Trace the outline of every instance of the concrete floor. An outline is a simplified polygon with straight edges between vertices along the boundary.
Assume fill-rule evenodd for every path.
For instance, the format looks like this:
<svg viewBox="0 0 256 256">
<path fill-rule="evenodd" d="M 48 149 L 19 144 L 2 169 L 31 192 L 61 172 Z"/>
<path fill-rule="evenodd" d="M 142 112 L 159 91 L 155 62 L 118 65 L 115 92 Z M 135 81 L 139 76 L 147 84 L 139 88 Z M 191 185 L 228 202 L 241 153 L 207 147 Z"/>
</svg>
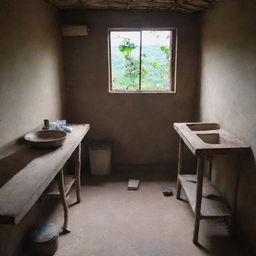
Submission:
<svg viewBox="0 0 256 256">
<path fill-rule="evenodd" d="M 227 231 L 227 227 L 224 222 L 219 221 L 207 220 L 202 221 L 199 236 L 200 247 L 196 247 L 192 242 L 194 219 L 193 215 L 188 204 L 173 197 L 165 197 L 161 194 L 160 189 L 166 187 L 172 187 L 176 185 L 175 178 L 171 179 L 167 172 L 163 172 L 155 174 L 149 174 L 142 172 L 139 174 L 129 174 L 124 172 L 113 174 L 108 177 L 95 177 L 91 176 L 87 177 L 85 183 L 82 187 L 82 203 L 73 205 L 70 209 L 70 224 L 72 233 L 60 236 L 59 241 L 59 246 L 56 256 L 172 256 L 229 255 L 235 256 L 240 255 L 244 255 L 235 243 L 231 241 Z M 62 210 L 59 205 L 53 210 L 48 209 L 51 214 L 49 220 L 61 225 L 63 219 Z M 141 183 L 138 191 L 127 191 L 127 184 L 128 178 L 141 178 Z M 75 201 L 74 191 L 70 195 L 69 202 L 71 203 Z"/>
</svg>

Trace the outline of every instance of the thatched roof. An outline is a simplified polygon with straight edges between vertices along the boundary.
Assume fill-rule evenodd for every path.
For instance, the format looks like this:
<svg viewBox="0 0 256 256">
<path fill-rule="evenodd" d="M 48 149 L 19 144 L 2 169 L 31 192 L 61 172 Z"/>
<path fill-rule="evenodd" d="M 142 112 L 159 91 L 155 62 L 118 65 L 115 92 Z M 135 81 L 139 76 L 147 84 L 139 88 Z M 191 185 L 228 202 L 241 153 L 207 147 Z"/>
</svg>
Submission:
<svg viewBox="0 0 256 256">
<path fill-rule="evenodd" d="M 176 11 L 186 13 L 191 13 L 208 9 L 211 4 L 217 0 L 46 0 L 51 3 L 58 8 L 63 9 L 73 8 L 74 9 L 116 9 L 125 10 L 129 9 L 140 10 L 165 10 Z"/>
</svg>

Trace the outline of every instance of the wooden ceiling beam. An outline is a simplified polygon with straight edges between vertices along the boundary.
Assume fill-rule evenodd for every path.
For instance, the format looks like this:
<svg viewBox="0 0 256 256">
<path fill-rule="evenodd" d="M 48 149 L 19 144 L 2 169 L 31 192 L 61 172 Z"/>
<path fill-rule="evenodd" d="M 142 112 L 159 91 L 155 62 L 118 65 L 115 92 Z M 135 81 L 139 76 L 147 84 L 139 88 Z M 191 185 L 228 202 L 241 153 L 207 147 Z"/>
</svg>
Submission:
<svg viewBox="0 0 256 256">
<path fill-rule="evenodd" d="M 185 13 L 191 13 L 208 9 L 212 3 L 217 0 L 45 0 L 53 5 L 58 8 L 63 9 L 75 8 L 88 9 L 122 9 L 127 10 L 131 9 L 144 10 L 167 10 L 180 12 Z"/>
</svg>

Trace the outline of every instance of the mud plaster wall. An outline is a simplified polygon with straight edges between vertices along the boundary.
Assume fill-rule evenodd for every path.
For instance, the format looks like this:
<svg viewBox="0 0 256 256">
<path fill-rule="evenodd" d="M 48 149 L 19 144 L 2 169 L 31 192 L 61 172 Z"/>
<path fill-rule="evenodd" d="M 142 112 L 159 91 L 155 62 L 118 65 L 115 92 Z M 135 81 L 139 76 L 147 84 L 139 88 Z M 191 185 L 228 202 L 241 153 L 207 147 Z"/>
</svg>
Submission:
<svg viewBox="0 0 256 256">
<path fill-rule="evenodd" d="M 43 1 L 25 0 L 26 1 L 13 0 L 11 1 L 1 1 L 0 14 L 0 31 L 1 35 L 0 44 L 0 146 L 10 143 L 27 132 L 43 123 L 43 118 L 55 119 L 61 117 L 61 104 L 63 77 L 62 58 L 61 39 L 55 10 Z M 24 236 L 28 228 L 37 221 L 42 210 L 37 203 L 17 226 L 0 225 L 0 255 L 21 255 L 18 251 L 21 249 Z"/>
<path fill-rule="evenodd" d="M 236 135 L 245 142 L 251 145 L 252 150 L 249 156 L 242 162 L 237 159 L 226 157 L 220 157 L 215 160 L 214 169 L 215 167 L 215 181 L 231 203 L 234 200 L 233 193 L 236 172 L 239 167 L 241 170 L 241 174 L 238 193 L 237 204 L 237 231 L 240 231 L 240 237 L 247 239 L 254 248 L 254 254 L 256 250 L 255 242 L 256 238 L 256 185 L 255 187 L 256 177 L 255 159 L 256 149 L 256 62 L 256 29 L 255 25 L 256 21 L 256 5 L 254 1 L 246 0 L 224 0 L 217 3 L 214 8 L 208 11 L 203 15 L 202 22 L 202 60 L 200 110 L 200 117 L 202 121 L 209 121 L 218 122 L 226 129 Z"/>
<path fill-rule="evenodd" d="M 52 119 L 60 118 L 61 112 L 61 89 L 63 82 L 60 34 L 55 10 L 43 1 L 38 1 L 28 0 L 22 1 L 14 0 L 12 1 L 2 1 L 0 11 L 0 31 L 1 35 L 0 46 L 0 141 L 0 147 L 14 140 L 43 123 L 43 119 L 47 118 Z"/>
<path fill-rule="evenodd" d="M 172 122 L 193 121 L 195 117 L 195 95 L 198 79 L 199 23 L 199 15 L 186 15 L 169 12 L 113 11 L 72 11 L 68 12 L 61 12 L 61 22 L 69 24 L 87 24 L 90 30 L 87 37 L 63 38 L 66 91 L 65 113 L 68 120 L 75 122 L 90 122 L 91 130 L 88 136 L 88 141 L 111 141 L 113 145 L 113 164 L 167 164 L 177 161 L 177 143 L 178 139 L 172 127 Z M 178 54 L 177 77 L 177 94 L 108 94 L 108 53 L 107 34 L 108 28 L 117 28 L 143 27 L 148 28 L 174 27 L 178 28 Z"/>
</svg>

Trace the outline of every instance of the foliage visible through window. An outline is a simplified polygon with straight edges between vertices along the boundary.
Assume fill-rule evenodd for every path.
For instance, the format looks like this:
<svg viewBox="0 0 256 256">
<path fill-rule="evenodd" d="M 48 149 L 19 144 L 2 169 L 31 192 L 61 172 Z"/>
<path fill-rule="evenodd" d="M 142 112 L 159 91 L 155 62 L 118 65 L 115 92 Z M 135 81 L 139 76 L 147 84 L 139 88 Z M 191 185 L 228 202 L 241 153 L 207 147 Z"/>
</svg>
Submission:
<svg viewBox="0 0 256 256">
<path fill-rule="evenodd" d="M 176 38 L 175 29 L 136 30 L 124 30 L 110 29 L 109 40 L 110 73 L 110 92 L 174 92 L 175 72 L 175 43 Z"/>
</svg>

